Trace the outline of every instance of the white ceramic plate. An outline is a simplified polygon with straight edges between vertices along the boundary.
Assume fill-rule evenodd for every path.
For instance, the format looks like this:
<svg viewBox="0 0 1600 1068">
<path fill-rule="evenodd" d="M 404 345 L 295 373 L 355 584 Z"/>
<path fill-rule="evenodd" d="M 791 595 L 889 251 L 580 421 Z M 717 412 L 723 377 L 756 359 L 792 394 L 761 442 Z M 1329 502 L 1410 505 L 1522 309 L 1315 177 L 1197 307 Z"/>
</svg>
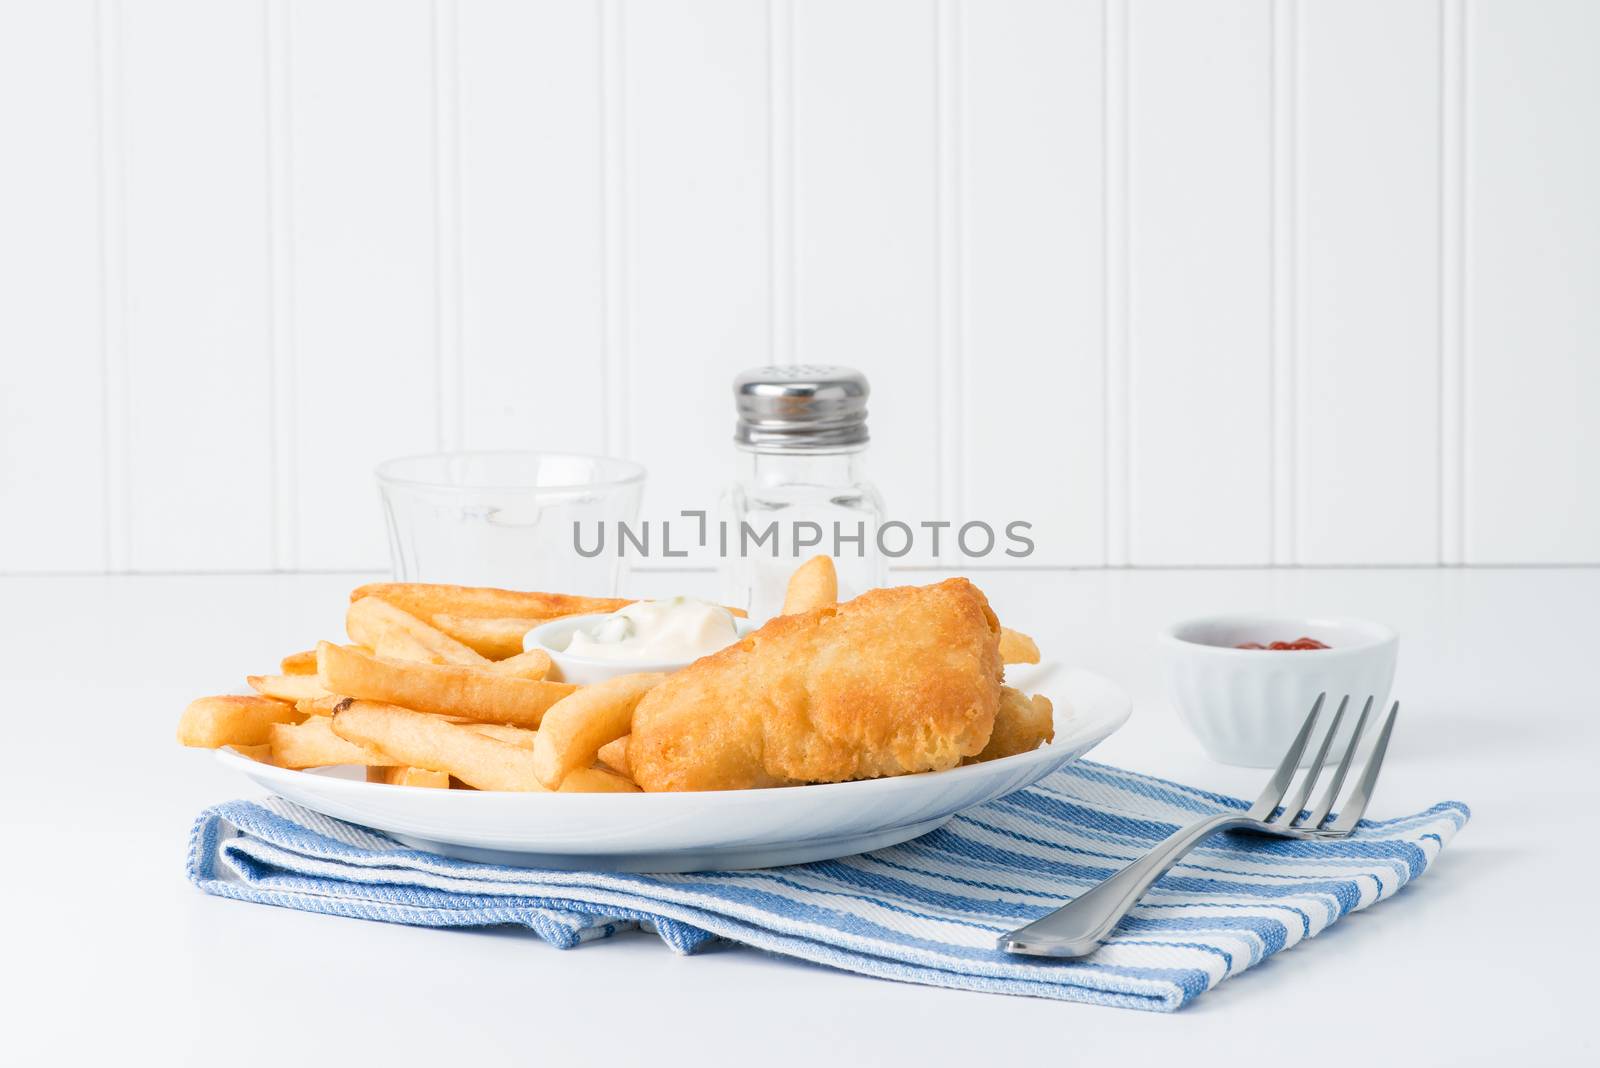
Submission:
<svg viewBox="0 0 1600 1068">
<path fill-rule="evenodd" d="M 360 769 L 287 770 L 262 764 L 228 750 L 218 750 L 219 760 L 267 789 L 305 807 L 339 819 L 386 831 L 407 845 L 463 859 L 558 869 L 665 872 L 764 867 L 829 859 L 897 844 L 938 828 L 958 812 L 1026 787 L 1080 756 L 1119 728 L 1131 714 L 1129 698 L 1111 682 L 1086 671 L 1043 668 L 1010 672 L 1013 685 L 1049 696 L 1055 704 L 1055 741 L 1032 752 L 945 771 L 853 782 L 743 791 L 628 794 L 558 794 L 445 790 L 366 783 Z"/>
</svg>

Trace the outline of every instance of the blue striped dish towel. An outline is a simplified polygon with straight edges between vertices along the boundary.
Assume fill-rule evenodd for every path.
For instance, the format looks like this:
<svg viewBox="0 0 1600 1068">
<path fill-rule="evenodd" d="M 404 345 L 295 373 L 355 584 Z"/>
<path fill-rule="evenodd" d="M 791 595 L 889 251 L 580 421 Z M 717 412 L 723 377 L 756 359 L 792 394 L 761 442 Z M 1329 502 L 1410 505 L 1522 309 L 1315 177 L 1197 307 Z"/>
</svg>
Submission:
<svg viewBox="0 0 1600 1068">
<path fill-rule="evenodd" d="M 690 953 L 720 939 L 868 975 L 940 986 L 1170 1011 L 1279 951 L 1316 935 L 1341 917 L 1388 897 L 1422 873 L 1470 816 L 1466 805 L 1449 801 L 1400 819 L 1366 822 L 1346 841 L 1311 842 L 1216 834 L 1158 882 L 1102 949 L 1081 962 L 1012 956 L 995 949 L 996 936 L 1039 917 L 1138 857 L 1181 824 L 1219 811 L 1248 808 L 1244 801 L 1081 760 L 1030 787 L 957 816 L 945 827 L 902 845 L 839 860 L 763 870 L 682 874 L 585 873 L 512 868 L 454 860 L 404 847 L 381 833 L 339 822 L 276 798 L 224 803 L 200 814 L 192 834 L 187 871 L 206 893 L 316 912 L 427 926 L 522 925 L 563 949 L 634 927 L 652 930 L 675 951 Z"/>
</svg>

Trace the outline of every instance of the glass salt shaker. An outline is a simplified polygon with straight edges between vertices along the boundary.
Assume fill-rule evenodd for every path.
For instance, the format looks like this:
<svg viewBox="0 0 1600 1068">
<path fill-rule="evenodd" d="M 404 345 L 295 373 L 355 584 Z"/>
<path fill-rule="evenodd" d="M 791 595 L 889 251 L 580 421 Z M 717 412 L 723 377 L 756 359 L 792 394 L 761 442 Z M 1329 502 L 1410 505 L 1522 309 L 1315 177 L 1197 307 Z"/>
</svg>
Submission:
<svg viewBox="0 0 1600 1068">
<path fill-rule="evenodd" d="M 842 600 L 884 584 L 885 563 L 877 541 L 884 508 L 879 493 L 865 478 L 863 461 L 868 439 L 866 419 L 869 388 L 866 376 L 850 368 L 827 366 L 759 367 L 735 377 L 737 478 L 721 499 L 721 572 L 725 604 L 747 609 L 752 620 L 762 621 L 780 613 L 789 577 L 797 565 L 816 554 L 833 556 Z"/>
</svg>

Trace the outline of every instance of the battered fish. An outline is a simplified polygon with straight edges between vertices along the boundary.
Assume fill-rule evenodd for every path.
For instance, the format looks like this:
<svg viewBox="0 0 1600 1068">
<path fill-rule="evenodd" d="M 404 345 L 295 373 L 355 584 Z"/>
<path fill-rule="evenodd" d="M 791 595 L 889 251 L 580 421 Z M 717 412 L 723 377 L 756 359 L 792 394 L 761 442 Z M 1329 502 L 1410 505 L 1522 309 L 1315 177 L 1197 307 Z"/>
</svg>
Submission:
<svg viewBox="0 0 1600 1068">
<path fill-rule="evenodd" d="M 876 589 L 844 604 L 776 618 L 743 640 L 672 675 L 646 695 L 635 710 L 627 755 L 634 780 L 647 791 L 718 790 L 869 778 L 951 768 L 984 749 L 994 727 L 1002 670 L 998 647 L 1000 627 L 982 592 L 966 579 L 954 578 L 931 586 Z"/>
</svg>

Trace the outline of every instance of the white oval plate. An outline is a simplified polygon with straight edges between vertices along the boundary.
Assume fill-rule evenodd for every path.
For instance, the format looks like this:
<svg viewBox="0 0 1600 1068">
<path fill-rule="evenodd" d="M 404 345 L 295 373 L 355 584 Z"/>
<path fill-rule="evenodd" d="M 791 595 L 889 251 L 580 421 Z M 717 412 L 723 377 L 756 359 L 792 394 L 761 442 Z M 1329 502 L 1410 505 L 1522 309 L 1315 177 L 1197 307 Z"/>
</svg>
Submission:
<svg viewBox="0 0 1600 1068">
<path fill-rule="evenodd" d="M 959 812 L 1030 785 L 1082 755 L 1120 727 L 1131 714 L 1130 699 L 1114 684 L 1087 671 L 1040 668 L 1023 673 L 1012 668 L 1013 685 L 1049 696 L 1055 704 L 1055 741 L 1032 752 L 944 771 L 842 783 L 740 791 L 627 794 L 567 794 L 445 790 L 366 783 L 359 767 L 295 771 L 262 764 L 224 748 L 217 758 L 265 788 L 297 804 L 335 818 L 385 831 L 408 846 L 467 860 L 556 869 L 671 872 L 766 867 L 829 859 L 897 844 L 936 829 Z"/>
</svg>

